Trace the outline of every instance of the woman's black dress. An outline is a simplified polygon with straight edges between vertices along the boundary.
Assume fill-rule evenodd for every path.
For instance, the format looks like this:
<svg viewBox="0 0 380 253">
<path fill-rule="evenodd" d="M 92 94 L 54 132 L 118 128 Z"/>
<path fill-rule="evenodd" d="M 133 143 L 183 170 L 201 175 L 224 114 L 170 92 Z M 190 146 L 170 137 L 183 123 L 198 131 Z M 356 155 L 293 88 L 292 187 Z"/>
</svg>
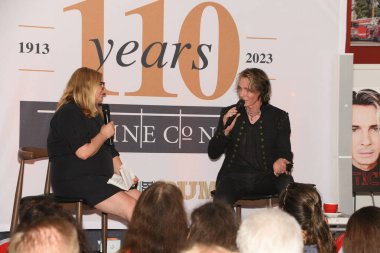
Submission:
<svg viewBox="0 0 380 253">
<path fill-rule="evenodd" d="M 76 150 L 87 143 L 99 133 L 103 122 L 99 116 L 94 118 L 87 118 L 79 107 L 73 102 L 62 106 L 54 115 L 50 123 L 50 129 L 47 141 L 48 152 L 52 170 L 52 185 L 54 193 L 58 196 L 73 197 L 78 197 L 83 198 L 89 206 L 93 206 L 123 190 L 115 186 L 107 183 L 108 179 L 113 176 L 113 157 L 120 154 L 113 148 L 104 143 L 96 154 L 85 160 L 78 158 L 75 154 Z"/>
</svg>

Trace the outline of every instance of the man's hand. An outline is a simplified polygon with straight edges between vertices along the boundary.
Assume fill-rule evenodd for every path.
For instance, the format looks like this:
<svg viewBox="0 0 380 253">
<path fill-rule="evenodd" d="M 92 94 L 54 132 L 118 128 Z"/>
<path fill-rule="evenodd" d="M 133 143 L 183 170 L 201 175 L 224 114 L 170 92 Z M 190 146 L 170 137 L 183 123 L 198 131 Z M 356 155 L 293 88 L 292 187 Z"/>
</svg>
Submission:
<svg viewBox="0 0 380 253">
<path fill-rule="evenodd" d="M 226 125 L 227 120 L 235 115 L 236 115 L 235 119 L 232 122 L 225 130 L 224 128 L 224 135 L 227 136 L 228 136 L 230 132 L 233 128 L 237 119 L 240 115 L 237 110 L 236 107 L 232 107 L 223 117 L 223 124 Z"/>
<path fill-rule="evenodd" d="M 274 175 L 278 177 L 281 174 L 288 174 L 290 173 L 286 170 L 287 164 L 291 163 L 289 161 L 283 158 L 278 158 L 273 165 L 273 167 Z"/>
</svg>

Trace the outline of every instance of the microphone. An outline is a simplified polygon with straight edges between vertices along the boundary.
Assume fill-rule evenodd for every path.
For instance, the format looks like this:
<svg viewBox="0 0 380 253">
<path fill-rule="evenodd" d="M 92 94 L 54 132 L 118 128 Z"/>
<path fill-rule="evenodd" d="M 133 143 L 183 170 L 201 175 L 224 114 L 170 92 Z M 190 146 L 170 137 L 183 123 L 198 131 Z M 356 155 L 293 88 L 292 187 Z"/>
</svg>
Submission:
<svg viewBox="0 0 380 253">
<path fill-rule="evenodd" d="M 107 104 L 102 104 L 102 109 L 104 117 L 104 123 L 107 124 L 110 122 L 110 112 L 109 105 Z M 112 146 L 114 146 L 113 137 L 112 137 L 110 138 L 105 142 L 109 145 Z"/>
<path fill-rule="evenodd" d="M 241 99 L 236 103 L 235 107 L 236 105 L 236 111 L 237 109 L 238 113 L 228 118 L 226 124 L 225 124 L 223 129 L 226 129 L 230 124 L 231 126 L 231 124 L 236 117 L 237 114 L 241 112 L 244 107 L 245 102 L 243 101 L 245 100 Z"/>
<path fill-rule="evenodd" d="M 292 172 L 293 166 L 294 165 L 293 162 L 290 162 L 290 163 L 286 165 L 286 171 L 288 172 Z"/>
</svg>

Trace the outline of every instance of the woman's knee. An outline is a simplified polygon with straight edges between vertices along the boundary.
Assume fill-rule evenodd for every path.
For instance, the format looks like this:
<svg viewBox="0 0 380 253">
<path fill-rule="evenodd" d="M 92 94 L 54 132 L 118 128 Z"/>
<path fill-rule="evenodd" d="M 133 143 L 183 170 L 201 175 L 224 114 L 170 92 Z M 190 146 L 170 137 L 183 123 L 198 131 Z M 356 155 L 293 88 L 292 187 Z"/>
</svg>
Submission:
<svg viewBox="0 0 380 253">
<path fill-rule="evenodd" d="M 141 192 L 137 190 L 133 189 L 135 190 L 131 190 L 127 192 L 125 192 L 126 194 L 137 201 L 141 194 Z"/>
</svg>

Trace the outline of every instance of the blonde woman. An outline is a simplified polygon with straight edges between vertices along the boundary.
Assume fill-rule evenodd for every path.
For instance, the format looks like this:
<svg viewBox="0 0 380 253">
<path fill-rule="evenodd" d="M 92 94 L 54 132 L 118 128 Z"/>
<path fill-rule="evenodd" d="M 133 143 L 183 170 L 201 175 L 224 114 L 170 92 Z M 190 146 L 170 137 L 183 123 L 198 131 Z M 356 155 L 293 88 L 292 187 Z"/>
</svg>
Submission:
<svg viewBox="0 0 380 253">
<path fill-rule="evenodd" d="M 47 142 L 48 150 L 52 168 L 52 186 L 56 196 L 73 197 L 79 197 L 84 199 L 86 203 L 104 212 L 116 215 L 126 220 L 130 221 L 136 201 L 141 193 L 136 190 L 125 191 L 113 185 L 107 183 L 108 179 L 115 173 L 119 174 L 119 169 L 122 164 L 118 153 L 114 146 L 110 146 L 105 143 L 107 139 L 113 136 L 115 132 L 114 121 L 104 125 L 102 110 L 99 105 L 103 102 L 105 95 L 105 85 L 101 73 L 85 67 L 76 70 L 71 77 L 58 104 L 57 109 L 50 123 L 50 129 Z"/>
</svg>

